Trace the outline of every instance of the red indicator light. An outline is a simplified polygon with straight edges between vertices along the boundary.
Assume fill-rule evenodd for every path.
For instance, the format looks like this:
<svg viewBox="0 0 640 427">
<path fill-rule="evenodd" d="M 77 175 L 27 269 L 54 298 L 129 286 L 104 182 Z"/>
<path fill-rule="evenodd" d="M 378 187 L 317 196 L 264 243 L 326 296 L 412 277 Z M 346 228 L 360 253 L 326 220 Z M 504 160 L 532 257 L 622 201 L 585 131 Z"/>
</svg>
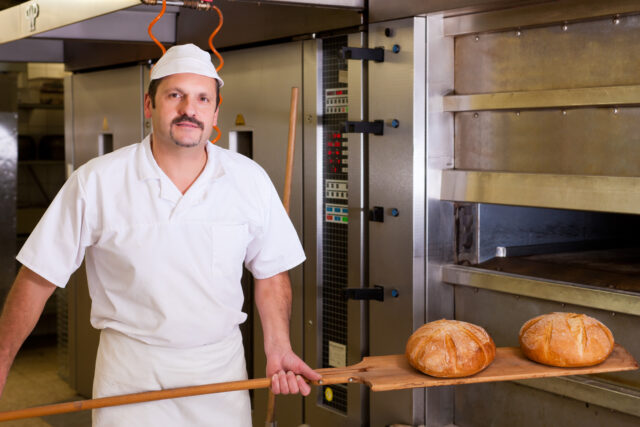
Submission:
<svg viewBox="0 0 640 427">
<path fill-rule="evenodd" d="M 331 155 L 332 153 L 332 151 L 328 151 L 328 155 Z"/>
<path fill-rule="evenodd" d="M 343 91 L 341 90 L 337 91 L 336 92 L 337 95 L 342 95 L 343 93 Z"/>
<path fill-rule="evenodd" d="M 335 166 L 333 169 L 334 174 L 336 171 L 337 173 L 337 169 Z"/>
<path fill-rule="evenodd" d="M 327 220 L 331 220 L 334 218 L 330 215 L 328 215 L 326 216 Z"/>
<path fill-rule="evenodd" d="M 338 139 L 342 138 L 342 136 L 339 132 L 338 134 L 336 134 Z"/>
<path fill-rule="evenodd" d="M 337 163 L 340 164 L 341 162 L 341 160 L 339 159 L 337 159 Z"/>
<path fill-rule="evenodd" d="M 328 161 L 332 164 L 334 161 L 335 160 L 331 159 Z"/>
</svg>

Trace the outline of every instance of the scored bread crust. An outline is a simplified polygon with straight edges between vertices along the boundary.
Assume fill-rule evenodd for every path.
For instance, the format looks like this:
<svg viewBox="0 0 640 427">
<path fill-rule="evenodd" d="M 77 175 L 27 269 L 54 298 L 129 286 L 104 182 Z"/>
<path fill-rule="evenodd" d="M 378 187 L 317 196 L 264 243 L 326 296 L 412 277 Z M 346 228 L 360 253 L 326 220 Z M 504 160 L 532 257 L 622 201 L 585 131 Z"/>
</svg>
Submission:
<svg viewBox="0 0 640 427">
<path fill-rule="evenodd" d="M 494 360 L 496 351 L 494 342 L 487 332 L 481 327 L 467 322 L 442 319 L 437 321 L 427 323 L 415 331 L 408 340 L 405 354 L 410 364 L 415 368 L 426 374 L 438 377 L 454 378 L 472 375 L 484 369 Z"/>
<path fill-rule="evenodd" d="M 542 364 L 561 367 L 580 367 L 596 365 L 604 361 L 613 350 L 614 339 L 610 330 L 598 320 L 583 314 L 556 312 L 535 317 L 526 322 L 522 327 L 519 334 L 520 347 L 527 358 Z"/>
</svg>

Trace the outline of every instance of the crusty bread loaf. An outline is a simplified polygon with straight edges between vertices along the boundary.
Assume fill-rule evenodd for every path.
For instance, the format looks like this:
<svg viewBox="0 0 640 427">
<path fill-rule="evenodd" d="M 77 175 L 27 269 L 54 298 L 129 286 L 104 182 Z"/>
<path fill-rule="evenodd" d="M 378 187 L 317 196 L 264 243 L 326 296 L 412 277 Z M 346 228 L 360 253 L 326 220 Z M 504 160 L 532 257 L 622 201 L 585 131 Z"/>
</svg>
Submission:
<svg viewBox="0 0 640 427">
<path fill-rule="evenodd" d="M 534 361 L 548 365 L 562 367 L 579 367 L 595 365 L 605 360 L 613 350 L 614 339 L 609 329 L 599 321 L 583 314 L 557 312 L 539 316 L 527 321 L 522 327 L 519 334 L 520 346 L 525 356 Z"/>
<path fill-rule="evenodd" d="M 484 329 L 476 325 L 461 321 L 443 319 L 425 324 L 414 332 L 408 340 L 406 348 L 406 356 L 413 367 L 429 375 L 452 378 L 472 375 L 486 368 L 493 361 L 496 352 L 494 342 Z"/>
</svg>

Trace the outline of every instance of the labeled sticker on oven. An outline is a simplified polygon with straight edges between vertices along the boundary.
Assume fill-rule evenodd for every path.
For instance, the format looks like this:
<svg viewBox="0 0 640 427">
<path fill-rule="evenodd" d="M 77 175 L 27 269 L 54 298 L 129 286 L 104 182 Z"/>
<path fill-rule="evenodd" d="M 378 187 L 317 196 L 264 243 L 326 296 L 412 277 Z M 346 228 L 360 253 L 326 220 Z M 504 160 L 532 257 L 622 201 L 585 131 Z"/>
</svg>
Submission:
<svg viewBox="0 0 640 427">
<path fill-rule="evenodd" d="M 340 344 L 333 341 L 328 341 L 328 354 L 329 358 L 328 362 L 329 366 L 334 367 L 346 367 L 346 345 Z"/>
</svg>

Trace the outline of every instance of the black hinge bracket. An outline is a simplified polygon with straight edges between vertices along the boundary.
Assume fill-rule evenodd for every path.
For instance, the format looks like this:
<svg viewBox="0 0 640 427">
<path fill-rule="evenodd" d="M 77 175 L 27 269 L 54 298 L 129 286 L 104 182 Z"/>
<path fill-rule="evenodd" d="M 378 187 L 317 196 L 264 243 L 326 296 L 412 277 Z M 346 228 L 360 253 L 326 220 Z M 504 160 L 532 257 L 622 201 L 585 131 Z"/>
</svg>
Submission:
<svg viewBox="0 0 640 427">
<path fill-rule="evenodd" d="M 383 135 L 384 124 L 383 120 L 376 120 L 371 122 L 348 121 L 344 122 L 342 130 L 343 133 L 371 133 L 375 135 Z"/>
<path fill-rule="evenodd" d="M 384 50 L 382 47 L 372 48 L 374 49 L 366 48 L 361 48 L 345 46 L 341 50 L 342 57 L 345 59 L 360 60 L 371 60 L 377 62 L 384 62 Z"/>
<path fill-rule="evenodd" d="M 344 289 L 344 294 L 346 299 L 361 300 L 371 300 L 384 301 L 384 287 L 379 285 L 375 285 L 370 288 L 348 288 Z"/>
<path fill-rule="evenodd" d="M 384 208 L 379 206 L 374 206 L 369 212 L 369 220 L 375 222 L 384 222 Z"/>
</svg>

